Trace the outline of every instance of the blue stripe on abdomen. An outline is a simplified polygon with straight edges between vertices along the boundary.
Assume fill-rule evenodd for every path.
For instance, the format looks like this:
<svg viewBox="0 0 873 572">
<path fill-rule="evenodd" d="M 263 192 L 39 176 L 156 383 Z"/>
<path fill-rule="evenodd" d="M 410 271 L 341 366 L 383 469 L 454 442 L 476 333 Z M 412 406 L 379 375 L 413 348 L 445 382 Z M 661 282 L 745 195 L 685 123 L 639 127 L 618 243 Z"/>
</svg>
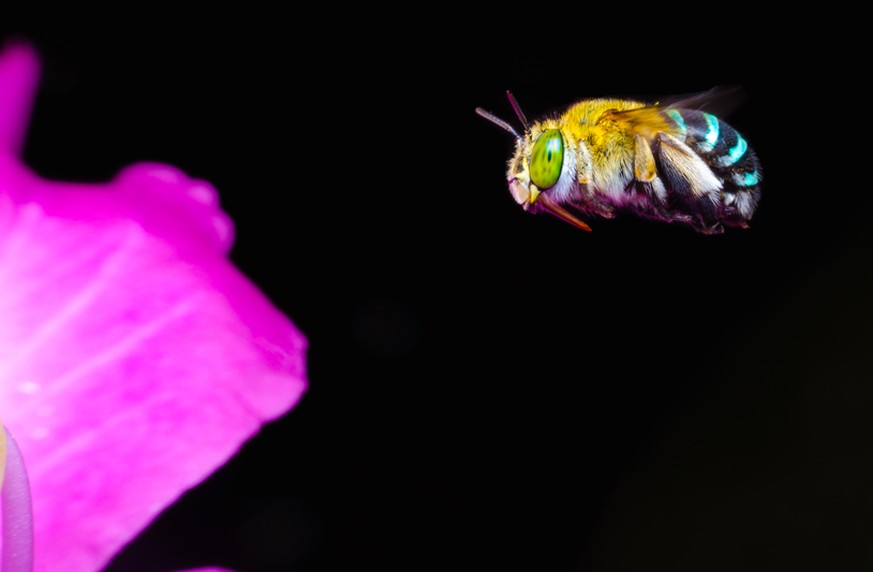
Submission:
<svg viewBox="0 0 873 572">
<path fill-rule="evenodd" d="M 737 173 L 733 174 L 733 183 L 739 187 L 751 187 L 756 185 L 760 182 L 760 177 L 757 168 L 753 172 Z"/>
<path fill-rule="evenodd" d="M 672 119 L 679 129 L 679 134 L 681 140 L 685 138 L 687 129 L 685 121 L 680 112 L 676 109 L 670 109 L 665 112 Z"/>
<path fill-rule="evenodd" d="M 727 167 L 735 164 L 743 157 L 747 149 L 747 143 L 744 138 L 735 132 L 737 140 L 733 147 L 728 150 L 727 154 L 721 157 L 721 164 Z"/>
<path fill-rule="evenodd" d="M 729 125 L 710 113 L 689 109 L 678 110 L 674 109 L 667 112 L 672 119 L 685 130 L 685 142 L 703 158 L 713 168 L 719 171 L 730 167 L 733 172 L 753 171 L 744 162 L 749 156 L 750 150 L 746 141 L 740 134 Z"/>
<path fill-rule="evenodd" d="M 700 149 L 704 152 L 709 152 L 713 150 L 719 139 L 720 130 L 719 127 L 719 120 L 711 114 L 703 112 L 703 116 L 707 125 L 707 129 L 702 141 L 700 143 Z"/>
</svg>

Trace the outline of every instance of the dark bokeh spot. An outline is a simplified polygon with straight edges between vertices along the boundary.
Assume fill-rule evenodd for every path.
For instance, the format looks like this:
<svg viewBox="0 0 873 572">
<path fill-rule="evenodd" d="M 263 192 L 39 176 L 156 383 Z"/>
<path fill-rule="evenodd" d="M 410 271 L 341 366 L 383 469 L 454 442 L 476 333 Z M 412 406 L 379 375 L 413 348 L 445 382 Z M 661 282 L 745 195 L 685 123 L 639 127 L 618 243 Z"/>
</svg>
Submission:
<svg viewBox="0 0 873 572">
<path fill-rule="evenodd" d="M 306 501 L 293 497 L 263 499 L 258 505 L 249 507 L 251 511 L 239 529 L 239 544 L 251 562 L 257 564 L 260 570 L 301 570 L 311 557 L 321 530 L 320 517 Z"/>
<path fill-rule="evenodd" d="M 355 313 L 354 325 L 355 337 L 359 345 L 370 354 L 376 357 L 390 359 L 399 357 L 407 353 L 415 346 L 417 338 L 417 328 L 416 323 L 408 307 L 397 300 L 389 298 L 379 298 L 370 300 L 362 304 Z"/>
</svg>

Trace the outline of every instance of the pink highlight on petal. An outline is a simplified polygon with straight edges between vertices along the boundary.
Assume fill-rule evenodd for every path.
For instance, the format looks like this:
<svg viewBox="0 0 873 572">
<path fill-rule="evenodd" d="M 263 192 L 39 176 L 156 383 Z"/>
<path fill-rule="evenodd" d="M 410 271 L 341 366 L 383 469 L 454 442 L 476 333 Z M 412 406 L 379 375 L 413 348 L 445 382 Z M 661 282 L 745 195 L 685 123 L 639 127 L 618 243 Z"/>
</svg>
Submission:
<svg viewBox="0 0 873 572">
<path fill-rule="evenodd" d="M 26 79 L 38 69 L 32 50 L 15 45 L 0 55 L 0 134 L 0 317 L 0 416 L 16 437 L 30 474 L 33 497 L 37 570 L 92 571 L 100 568 L 163 509 L 229 459 L 261 426 L 292 409 L 306 389 L 305 364 L 306 340 L 293 324 L 226 258 L 233 241 L 233 224 L 218 206 L 218 193 L 206 182 L 192 179 L 174 167 L 149 163 L 127 167 L 110 183 L 89 185 L 44 181 L 3 150 L 3 136 L 14 132 L 9 114 L 24 109 L 23 96 L 33 91 Z"/>
</svg>

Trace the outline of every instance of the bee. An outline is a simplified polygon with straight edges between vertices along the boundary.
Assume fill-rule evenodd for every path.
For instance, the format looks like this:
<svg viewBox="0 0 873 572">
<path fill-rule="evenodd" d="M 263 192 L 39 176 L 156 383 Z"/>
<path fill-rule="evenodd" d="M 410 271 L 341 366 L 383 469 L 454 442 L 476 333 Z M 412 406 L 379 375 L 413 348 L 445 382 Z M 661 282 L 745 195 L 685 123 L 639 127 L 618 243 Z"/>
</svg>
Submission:
<svg viewBox="0 0 873 572">
<path fill-rule="evenodd" d="M 515 151 L 508 163 L 507 178 L 511 195 L 524 210 L 533 213 L 548 212 L 583 230 L 590 231 L 591 227 L 581 218 L 597 217 L 611 219 L 624 212 L 650 220 L 684 224 L 703 234 L 720 234 L 727 227 L 747 228 L 760 200 L 761 166 L 754 151 L 736 130 L 714 115 L 699 108 L 711 100 L 725 97 L 725 90 L 712 90 L 700 95 L 663 105 L 623 99 L 598 98 L 579 101 L 562 112 L 530 124 L 512 94 L 507 92 L 508 99 L 524 129 L 522 136 L 508 123 L 480 107 L 475 112 L 516 137 Z"/>
</svg>

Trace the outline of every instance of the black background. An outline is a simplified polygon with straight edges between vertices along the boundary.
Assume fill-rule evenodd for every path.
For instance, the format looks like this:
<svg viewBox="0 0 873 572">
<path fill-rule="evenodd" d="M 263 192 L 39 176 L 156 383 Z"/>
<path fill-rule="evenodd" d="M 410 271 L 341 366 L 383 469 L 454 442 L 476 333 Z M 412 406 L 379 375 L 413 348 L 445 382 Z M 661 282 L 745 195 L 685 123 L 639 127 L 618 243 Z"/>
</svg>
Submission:
<svg viewBox="0 0 873 572">
<path fill-rule="evenodd" d="M 173 506 L 111 563 L 107 572 L 162 571 L 212 563 L 246 571 L 399 570 L 861 570 L 873 566 L 871 332 L 870 200 L 864 102 L 854 99 L 853 74 L 835 71 L 832 60 L 853 52 L 807 28 L 762 24 L 747 11 L 718 17 L 652 9 L 577 13 L 543 3 L 528 14 L 354 9 L 327 6 L 332 15 L 293 20 L 270 12 L 184 22 L 162 13 L 135 32 L 125 22 L 85 29 L 74 26 L 12 30 L 38 47 L 46 66 L 24 159 L 43 176 L 86 181 L 105 180 L 134 160 L 162 160 L 215 184 L 238 229 L 232 260 L 308 335 L 310 389 L 298 407 L 262 431 L 232 461 Z M 718 85 L 743 85 L 747 98 L 726 118 L 755 148 L 764 167 L 763 201 L 750 229 L 714 236 L 630 218 L 592 222 L 593 234 L 522 212 L 508 195 L 503 174 L 512 138 L 472 113 L 477 105 L 513 120 L 504 92 L 511 88 L 532 119 L 582 98 L 607 95 L 653 99 L 702 91 Z"/>
</svg>

